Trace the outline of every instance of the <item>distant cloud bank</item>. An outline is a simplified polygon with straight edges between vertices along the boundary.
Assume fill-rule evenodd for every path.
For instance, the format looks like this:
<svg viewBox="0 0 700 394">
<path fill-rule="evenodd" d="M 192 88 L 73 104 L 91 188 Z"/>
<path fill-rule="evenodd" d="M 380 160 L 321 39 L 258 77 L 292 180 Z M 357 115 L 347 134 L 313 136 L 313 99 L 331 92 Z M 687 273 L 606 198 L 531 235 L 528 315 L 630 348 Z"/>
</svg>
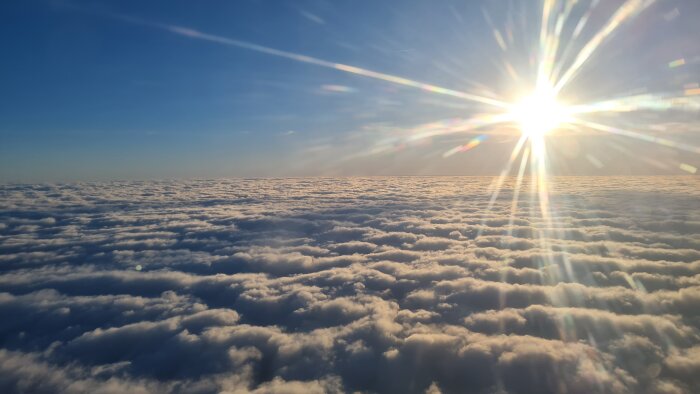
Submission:
<svg viewBox="0 0 700 394">
<path fill-rule="evenodd" d="M 489 211 L 489 178 L 403 178 L 260 180 L 4 185 L 0 191 L 0 392 L 131 393 L 162 392 L 189 393 L 234 392 L 282 393 L 366 392 L 651 393 L 700 393 L 700 181 L 695 177 L 650 178 L 558 178 L 552 192 L 553 224 L 549 229 L 523 191 L 516 218 L 511 219 L 512 191 L 507 188 Z"/>
</svg>

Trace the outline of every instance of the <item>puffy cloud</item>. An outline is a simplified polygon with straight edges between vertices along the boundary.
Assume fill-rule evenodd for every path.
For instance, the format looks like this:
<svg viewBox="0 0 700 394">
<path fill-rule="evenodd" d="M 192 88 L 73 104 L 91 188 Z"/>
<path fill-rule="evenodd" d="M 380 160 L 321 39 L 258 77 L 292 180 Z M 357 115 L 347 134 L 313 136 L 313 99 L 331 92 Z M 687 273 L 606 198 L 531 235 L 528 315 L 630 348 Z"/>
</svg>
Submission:
<svg viewBox="0 0 700 394">
<path fill-rule="evenodd" d="M 0 187 L 0 316 L 10 316 L 0 322 L 0 392 L 349 392 L 472 392 L 555 393 L 628 392 L 683 393 L 700 391 L 700 186 L 695 177 L 674 178 L 557 179 L 552 187 L 555 210 L 551 224 L 541 219 L 526 192 L 522 192 L 518 217 L 512 218 L 508 185 L 489 211 L 488 178 L 407 178 L 88 183 L 59 185 L 6 185 Z"/>
</svg>

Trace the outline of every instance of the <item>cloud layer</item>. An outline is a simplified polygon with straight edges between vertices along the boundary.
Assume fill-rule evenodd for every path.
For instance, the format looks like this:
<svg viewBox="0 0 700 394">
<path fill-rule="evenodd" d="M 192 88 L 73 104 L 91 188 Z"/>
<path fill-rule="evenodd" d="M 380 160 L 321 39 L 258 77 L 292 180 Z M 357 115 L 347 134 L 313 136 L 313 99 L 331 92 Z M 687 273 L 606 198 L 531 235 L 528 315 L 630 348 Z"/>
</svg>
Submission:
<svg viewBox="0 0 700 394">
<path fill-rule="evenodd" d="M 517 215 L 511 219 L 512 191 L 509 184 L 489 211 L 489 178 L 402 178 L 103 183 L 52 185 L 5 185 L 0 187 L 0 332 L 0 392 L 333 392 L 360 391 L 397 393 L 416 392 L 605 393 L 628 392 L 679 393 L 700 391 L 700 182 L 694 177 L 652 178 L 557 178 L 552 190 L 553 223 L 542 221 L 528 193 L 522 192 Z"/>
</svg>

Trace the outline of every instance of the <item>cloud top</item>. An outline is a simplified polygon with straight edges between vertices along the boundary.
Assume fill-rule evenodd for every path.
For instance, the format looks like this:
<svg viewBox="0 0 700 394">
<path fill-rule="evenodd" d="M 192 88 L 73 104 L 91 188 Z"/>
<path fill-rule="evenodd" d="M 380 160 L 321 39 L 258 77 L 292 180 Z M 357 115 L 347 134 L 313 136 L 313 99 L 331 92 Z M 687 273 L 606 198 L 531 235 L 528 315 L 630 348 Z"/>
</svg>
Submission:
<svg viewBox="0 0 700 394">
<path fill-rule="evenodd" d="M 0 187 L 0 316 L 13 317 L 0 320 L 0 392 L 350 392 L 404 393 L 408 392 L 611 393 L 640 392 L 687 393 L 700 391 L 700 183 L 694 177 L 652 178 L 558 178 L 554 184 L 555 228 L 546 229 L 524 194 L 512 227 L 509 184 L 489 211 L 489 178 L 387 178 L 88 183 L 56 185 L 5 185 Z"/>
</svg>

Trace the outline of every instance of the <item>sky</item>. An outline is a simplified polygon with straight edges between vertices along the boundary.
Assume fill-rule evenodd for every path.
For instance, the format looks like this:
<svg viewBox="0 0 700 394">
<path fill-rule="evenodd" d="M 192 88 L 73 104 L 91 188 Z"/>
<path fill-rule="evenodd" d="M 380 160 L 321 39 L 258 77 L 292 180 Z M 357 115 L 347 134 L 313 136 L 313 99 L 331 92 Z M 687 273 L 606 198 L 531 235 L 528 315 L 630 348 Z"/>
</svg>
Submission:
<svg viewBox="0 0 700 394">
<path fill-rule="evenodd" d="M 254 1 L 131 1 L 27 0 L 0 4 L 0 39 L 4 53 L 0 71 L 0 182 L 176 178 L 262 177 L 318 175 L 494 175 L 501 172 L 520 134 L 507 125 L 413 138 L 427 129 L 443 129 L 493 109 L 487 104 L 415 86 L 420 84 L 513 102 L 530 93 L 534 85 L 542 9 L 540 2 L 490 1 Z M 700 5 L 693 0 L 659 0 L 625 18 L 605 39 L 560 95 L 572 103 L 590 103 L 647 93 L 671 98 L 696 89 Z M 598 132 L 579 130 L 548 135 L 553 175 L 680 174 L 700 166 L 697 153 L 665 147 L 618 135 L 601 137 Z M 617 113 L 604 119 L 615 127 L 667 138 L 690 147 L 700 145 L 696 100 L 682 108 Z M 613 0 L 596 3 L 587 17 L 589 2 L 582 2 L 572 10 L 563 35 L 570 34 L 584 18 L 587 22 L 577 39 L 569 39 L 571 49 L 558 55 L 567 65 L 625 1 Z M 484 141 L 478 148 L 444 158 L 444 153 L 477 137 Z M 358 73 L 332 66 L 339 64 L 363 69 Z"/>
</svg>

